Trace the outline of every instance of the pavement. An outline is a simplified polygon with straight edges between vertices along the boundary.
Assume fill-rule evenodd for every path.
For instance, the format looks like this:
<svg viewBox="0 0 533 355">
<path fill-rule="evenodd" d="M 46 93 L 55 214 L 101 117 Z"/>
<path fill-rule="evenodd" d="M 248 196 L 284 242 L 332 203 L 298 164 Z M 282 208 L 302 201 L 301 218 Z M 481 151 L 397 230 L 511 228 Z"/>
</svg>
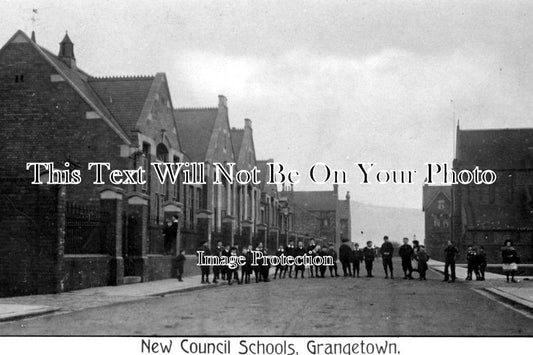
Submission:
<svg viewBox="0 0 533 355">
<path fill-rule="evenodd" d="M 169 294 L 191 291 L 217 286 L 213 284 L 201 284 L 199 275 L 185 277 L 183 282 L 179 282 L 175 279 L 169 279 L 140 283 L 116 286 L 97 287 L 55 294 L 34 295 L 4 298 L 0 298 L 0 322 L 14 320 L 51 313 L 66 313 L 110 305 L 136 301 L 153 297 L 162 297 Z M 457 282 L 468 282 L 472 288 L 482 289 L 496 296 L 501 300 L 524 307 L 533 313 L 533 282 L 526 277 L 517 278 L 519 282 L 515 284 L 506 283 L 504 274 L 486 273 L 484 282 L 470 281 L 465 281 L 467 272 L 465 267 L 456 266 Z M 429 260 L 429 267 L 440 274 L 444 274 L 444 263 L 434 260 Z"/>
<path fill-rule="evenodd" d="M 96 287 L 55 294 L 44 294 L 4 298 L 0 298 L 0 322 L 20 319 L 50 313 L 66 313 L 109 305 L 135 301 L 152 297 L 160 297 L 170 294 L 217 286 L 213 284 L 201 284 L 201 275 L 197 275 L 184 278 L 182 283 L 174 279 L 169 279 L 140 283 L 115 286 Z"/>
<path fill-rule="evenodd" d="M 511 304 L 518 305 L 532 312 L 533 312 L 533 278 L 529 277 L 514 277 L 519 282 L 515 283 L 506 283 L 506 275 L 486 272 L 485 275 L 485 281 L 466 281 L 467 273 L 466 267 L 456 265 L 456 271 L 457 281 L 471 284 L 472 288 L 481 289 L 497 297 L 498 299 Z M 439 273 L 444 275 L 444 263 L 436 260 L 430 260 L 428 263 L 430 268 Z"/>
</svg>

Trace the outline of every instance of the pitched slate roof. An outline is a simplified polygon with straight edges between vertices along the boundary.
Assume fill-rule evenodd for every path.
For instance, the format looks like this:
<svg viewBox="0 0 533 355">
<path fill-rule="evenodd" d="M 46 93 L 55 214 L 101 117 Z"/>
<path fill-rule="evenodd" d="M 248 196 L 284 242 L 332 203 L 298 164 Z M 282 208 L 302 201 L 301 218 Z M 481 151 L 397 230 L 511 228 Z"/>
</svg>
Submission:
<svg viewBox="0 0 533 355">
<path fill-rule="evenodd" d="M 266 184 L 268 177 L 269 169 L 267 165 L 268 162 L 272 163 L 274 159 L 270 159 L 266 160 L 258 160 L 256 161 L 256 165 L 260 172 L 259 174 L 259 178 L 261 181 L 260 187 L 262 192 L 263 192 L 273 197 L 277 195 L 278 189 L 277 190 L 277 185 L 273 184 Z"/>
<path fill-rule="evenodd" d="M 134 141 L 136 138 L 135 128 L 140 116 L 146 101 L 151 87 L 154 80 L 154 76 L 143 76 L 141 77 L 120 77 L 98 78 L 89 78 L 88 82 L 97 94 L 100 99 L 107 107 L 119 123 Z"/>
<path fill-rule="evenodd" d="M 467 166 L 477 166 L 488 169 L 499 170 L 522 168 L 530 157 L 530 149 L 533 149 L 533 129 L 496 129 L 492 130 L 457 130 L 457 155 L 458 163 Z"/>
<path fill-rule="evenodd" d="M 204 162 L 206 157 L 214 126 L 218 113 L 218 108 L 184 108 L 182 109 L 176 109 L 174 112 L 179 139 L 184 153 L 194 162 Z"/>
<path fill-rule="evenodd" d="M 64 77 L 66 81 L 84 100 L 89 106 L 99 114 L 102 118 L 126 143 L 131 144 L 131 140 L 122 127 L 120 126 L 111 113 L 101 101 L 92 88 L 88 85 L 87 81 L 88 75 L 84 72 L 75 66 L 70 67 L 48 50 L 38 45 L 33 41 L 22 31 L 18 30 L 2 48 L 2 49 L 10 43 L 15 40 L 19 43 L 23 42 L 33 46 L 34 49 L 57 70 L 58 74 Z"/>
<path fill-rule="evenodd" d="M 337 205 L 337 200 L 334 195 L 332 191 L 293 191 L 289 193 L 289 200 L 301 206 L 309 211 L 336 211 Z"/>
<path fill-rule="evenodd" d="M 451 196 L 452 186 L 443 186 L 423 185 L 423 211 L 427 209 L 438 195 L 442 192 L 446 198 L 451 202 Z"/>
<path fill-rule="evenodd" d="M 239 156 L 241 147 L 242 145 L 244 134 L 244 129 L 239 129 L 233 128 L 232 127 L 230 137 L 231 135 L 231 140 L 236 161 L 238 161 Z"/>
</svg>

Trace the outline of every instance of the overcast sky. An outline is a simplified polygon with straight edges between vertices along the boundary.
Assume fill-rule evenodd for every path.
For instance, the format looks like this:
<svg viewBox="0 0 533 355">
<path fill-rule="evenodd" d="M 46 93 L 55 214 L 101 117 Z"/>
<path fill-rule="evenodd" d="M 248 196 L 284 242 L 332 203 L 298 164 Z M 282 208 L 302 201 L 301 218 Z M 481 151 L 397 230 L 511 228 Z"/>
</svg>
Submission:
<svg viewBox="0 0 533 355">
<path fill-rule="evenodd" d="M 92 75 L 121 75 L 167 73 L 175 107 L 216 106 L 218 93 L 228 96 L 231 126 L 242 127 L 244 118 L 252 118 L 257 158 L 271 158 L 303 173 L 315 162 L 322 161 L 334 168 L 348 170 L 349 185 L 341 187 L 341 193 L 349 189 L 353 200 L 382 205 L 421 208 L 424 162 L 452 162 L 453 111 L 463 128 L 531 127 L 533 80 L 533 3 L 524 1 L 422 1 L 418 2 L 342 1 L 256 1 L 11 1 L 1 0 L 0 42 L 6 42 L 18 28 L 32 33 L 31 8 L 38 8 L 37 42 L 55 53 L 66 29 L 74 43 L 78 66 Z M 359 185 L 360 176 L 352 164 L 369 160 L 386 169 L 418 169 L 419 177 L 412 186 Z M 331 188 L 313 185 L 305 178 L 295 189 Z"/>
</svg>

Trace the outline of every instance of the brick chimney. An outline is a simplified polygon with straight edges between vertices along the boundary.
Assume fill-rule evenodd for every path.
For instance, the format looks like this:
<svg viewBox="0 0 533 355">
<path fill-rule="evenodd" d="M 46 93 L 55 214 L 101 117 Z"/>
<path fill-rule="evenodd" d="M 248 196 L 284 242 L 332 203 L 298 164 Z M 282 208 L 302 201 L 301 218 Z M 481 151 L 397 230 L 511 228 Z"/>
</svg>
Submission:
<svg viewBox="0 0 533 355">
<path fill-rule="evenodd" d="M 218 95 L 219 102 L 218 104 L 219 108 L 222 107 L 228 108 L 227 107 L 227 98 L 223 95 Z"/>
<path fill-rule="evenodd" d="M 244 119 L 245 123 L 245 128 L 249 128 L 251 131 L 252 127 L 252 123 L 251 119 L 247 118 Z"/>
<path fill-rule="evenodd" d="M 75 68 L 76 66 L 76 62 L 74 54 L 74 45 L 72 41 L 70 39 L 68 35 L 68 32 L 66 32 L 64 37 L 62 41 L 60 43 L 60 50 L 58 56 L 59 60 L 60 59 L 71 68 Z"/>
</svg>

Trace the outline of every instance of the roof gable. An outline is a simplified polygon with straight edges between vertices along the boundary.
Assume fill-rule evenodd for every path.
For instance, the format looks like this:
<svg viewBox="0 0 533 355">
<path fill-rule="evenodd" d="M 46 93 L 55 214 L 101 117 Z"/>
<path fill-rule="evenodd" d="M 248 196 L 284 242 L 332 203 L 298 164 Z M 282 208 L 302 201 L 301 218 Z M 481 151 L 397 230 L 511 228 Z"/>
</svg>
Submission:
<svg viewBox="0 0 533 355">
<path fill-rule="evenodd" d="M 268 179 L 269 169 L 267 163 L 273 163 L 273 159 L 266 160 L 257 160 L 256 165 L 259 170 L 260 187 L 262 192 L 267 194 L 272 197 L 277 196 L 278 190 L 277 184 L 267 184 Z"/>
<path fill-rule="evenodd" d="M 452 186 L 444 186 L 424 185 L 423 190 L 423 203 L 422 210 L 424 211 L 430 207 L 437 198 L 437 197 L 441 195 L 445 197 L 449 201 L 451 201 L 451 194 Z"/>
<path fill-rule="evenodd" d="M 116 121 L 105 105 L 101 102 L 96 94 L 87 82 L 87 75 L 82 71 L 76 68 L 71 68 L 45 48 L 39 46 L 34 42 L 22 31 L 18 30 L 4 46 L 0 49 L 0 53 L 9 43 L 28 43 L 49 63 L 82 98 L 115 132 L 126 144 L 131 144 L 131 140 L 123 129 Z"/>
<path fill-rule="evenodd" d="M 234 151 L 236 155 L 236 159 L 237 163 L 239 169 L 250 169 L 257 165 L 254 143 L 253 138 L 253 132 L 250 119 L 245 119 L 245 125 L 244 129 L 237 129 L 233 128 L 231 131 L 232 143 Z"/>
<path fill-rule="evenodd" d="M 128 134 L 132 140 L 136 140 L 137 136 L 135 132 L 137 124 L 146 105 L 147 98 L 153 83 L 154 77 L 107 77 L 105 78 L 90 78 L 88 82 L 113 115 Z"/>
<path fill-rule="evenodd" d="M 218 108 L 184 108 L 174 110 L 174 118 L 176 123 L 178 135 L 184 153 L 194 162 L 205 162 L 207 153 L 213 132 L 213 130 L 218 113 Z"/>
</svg>

